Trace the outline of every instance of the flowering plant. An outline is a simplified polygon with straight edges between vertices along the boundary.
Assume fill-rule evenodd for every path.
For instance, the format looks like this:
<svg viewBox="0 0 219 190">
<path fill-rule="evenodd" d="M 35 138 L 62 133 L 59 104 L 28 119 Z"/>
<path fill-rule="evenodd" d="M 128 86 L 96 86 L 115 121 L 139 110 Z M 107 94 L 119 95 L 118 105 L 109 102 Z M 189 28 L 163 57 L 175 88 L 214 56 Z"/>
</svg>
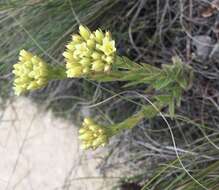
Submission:
<svg viewBox="0 0 219 190">
<path fill-rule="evenodd" d="M 14 65 L 14 69 L 13 72 L 15 76 L 14 85 L 15 94 L 19 95 L 25 92 L 41 88 L 47 85 L 50 80 L 70 78 L 86 78 L 100 82 L 121 81 L 127 82 L 124 87 L 133 86 L 140 84 L 148 84 L 150 89 L 153 89 L 156 93 L 152 101 L 152 105 L 146 105 L 141 108 L 139 112 L 119 123 L 104 126 L 96 123 L 90 118 L 85 118 L 79 131 L 79 137 L 82 142 L 82 147 L 85 149 L 95 149 L 108 143 L 111 137 L 126 129 L 130 129 L 139 123 L 142 119 L 155 117 L 162 108 L 167 107 L 171 116 L 173 116 L 175 111 L 175 105 L 180 106 L 181 99 L 183 91 L 188 89 L 192 81 L 193 75 L 192 69 L 187 65 L 184 64 L 180 58 L 176 56 L 172 58 L 172 64 L 164 65 L 160 68 L 145 63 L 139 64 L 132 61 L 126 57 L 117 55 L 115 43 L 110 32 L 104 32 L 99 29 L 93 32 L 91 32 L 86 26 L 79 26 L 79 34 L 72 35 L 72 40 L 66 45 L 66 49 L 63 54 L 66 63 L 65 66 L 57 66 L 55 67 L 50 65 L 37 56 L 24 50 L 21 50 L 18 63 Z"/>
</svg>

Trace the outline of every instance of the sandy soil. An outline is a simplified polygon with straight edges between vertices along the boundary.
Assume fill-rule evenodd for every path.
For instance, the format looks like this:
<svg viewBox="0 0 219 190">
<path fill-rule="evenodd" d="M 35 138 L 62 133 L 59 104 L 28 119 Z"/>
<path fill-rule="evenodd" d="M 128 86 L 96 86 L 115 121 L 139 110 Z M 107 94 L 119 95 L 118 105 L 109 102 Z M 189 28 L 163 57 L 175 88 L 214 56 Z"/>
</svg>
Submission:
<svg viewBox="0 0 219 190">
<path fill-rule="evenodd" d="M 63 189 L 70 190 L 88 190 L 109 189 L 110 185 L 108 184 L 113 184 L 113 178 L 108 178 L 103 181 L 103 177 L 99 174 L 97 167 L 101 157 L 101 152 L 84 152 L 80 150 L 77 134 L 77 128 L 70 123 L 62 119 L 58 119 L 53 116 L 51 112 L 45 112 L 41 109 L 36 107 L 31 101 L 25 98 L 20 98 L 12 103 L 8 103 L 7 107 L 4 111 L 0 111 L 0 188 L 2 190 L 59 190 Z"/>
</svg>

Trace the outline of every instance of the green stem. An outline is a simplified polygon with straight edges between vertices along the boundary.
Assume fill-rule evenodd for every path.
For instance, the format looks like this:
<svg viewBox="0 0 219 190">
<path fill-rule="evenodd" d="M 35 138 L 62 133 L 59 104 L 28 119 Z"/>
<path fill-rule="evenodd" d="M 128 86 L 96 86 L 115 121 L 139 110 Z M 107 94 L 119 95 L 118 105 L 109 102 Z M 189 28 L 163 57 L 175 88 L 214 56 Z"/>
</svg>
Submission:
<svg viewBox="0 0 219 190">
<path fill-rule="evenodd" d="M 65 79 L 67 78 L 66 71 L 65 67 L 63 66 L 57 66 L 55 67 L 49 66 L 49 80 L 60 80 Z"/>
<path fill-rule="evenodd" d="M 88 76 L 89 79 L 94 80 L 101 82 L 106 82 L 121 81 L 128 82 L 128 84 L 135 84 L 146 83 L 150 85 L 155 81 L 155 80 L 160 79 L 161 69 L 158 68 L 148 64 L 137 64 L 136 62 L 132 61 L 126 57 L 122 56 L 116 56 L 114 64 L 112 66 L 112 70 L 108 73 L 98 73 L 92 74 Z"/>
<path fill-rule="evenodd" d="M 131 129 L 137 125 L 141 120 L 145 118 L 148 119 L 155 117 L 160 110 L 166 105 L 164 104 L 159 103 L 161 102 L 156 102 L 152 105 L 143 106 L 141 110 L 137 113 L 123 121 L 117 124 L 110 126 L 110 127 L 112 130 L 112 136 L 119 133 L 120 132 L 125 129 Z"/>
</svg>

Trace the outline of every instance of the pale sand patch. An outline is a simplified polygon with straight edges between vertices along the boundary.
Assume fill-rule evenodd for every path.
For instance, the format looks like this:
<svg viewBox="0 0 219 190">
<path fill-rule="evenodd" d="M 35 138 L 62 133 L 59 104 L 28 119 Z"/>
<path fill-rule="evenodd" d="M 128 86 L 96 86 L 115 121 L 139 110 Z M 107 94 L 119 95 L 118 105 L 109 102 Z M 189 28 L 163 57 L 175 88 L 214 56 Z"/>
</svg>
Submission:
<svg viewBox="0 0 219 190">
<path fill-rule="evenodd" d="M 26 98 L 19 98 L 12 103 L 8 103 L 6 110 L 0 112 L 1 117 L 0 122 L 0 189 L 3 190 L 57 190 L 61 189 L 76 190 L 99 190 L 110 189 L 110 184 L 112 185 L 116 179 L 108 179 L 103 180 L 97 169 L 98 162 L 100 161 L 101 153 L 86 153 L 80 150 L 79 146 L 77 130 L 71 123 L 62 119 L 54 117 L 51 112 L 45 112 L 38 108 L 31 101 Z M 99 179 L 86 179 L 86 177 L 96 177 Z"/>
</svg>

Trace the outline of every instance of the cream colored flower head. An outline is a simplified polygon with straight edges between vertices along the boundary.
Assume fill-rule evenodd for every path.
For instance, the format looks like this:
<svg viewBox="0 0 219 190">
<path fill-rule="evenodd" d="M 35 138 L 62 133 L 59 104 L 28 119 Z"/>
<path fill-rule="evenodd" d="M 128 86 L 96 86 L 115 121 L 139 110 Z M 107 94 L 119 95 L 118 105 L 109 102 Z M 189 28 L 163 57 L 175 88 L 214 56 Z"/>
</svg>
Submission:
<svg viewBox="0 0 219 190">
<path fill-rule="evenodd" d="M 42 59 L 35 55 L 25 50 L 21 50 L 20 53 L 19 58 L 19 62 L 13 66 L 13 71 L 12 71 L 15 76 L 14 85 L 14 90 L 16 95 L 19 95 L 24 92 L 41 88 L 45 86 L 48 82 L 47 75 L 48 77 L 48 69 L 47 65 Z"/>
<path fill-rule="evenodd" d="M 103 32 L 99 29 L 93 32 L 92 32 L 86 27 L 81 25 L 79 28 L 79 35 L 76 34 L 72 36 L 72 41 L 65 47 L 67 48 L 63 54 L 65 58 L 66 62 L 67 74 L 68 77 L 81 77 L 87 74 L 95 73 L 100 72 L 110 72 L 115 56 L 116 50 L 115 46 L 115 42 L 112 38 L 110 32 Z"/>
<path fill-rule="evenodd" d="M 90 118 L 85 118 L 83 122 L 82 126 L 79 131 L 79 138 L 82 142 L 82 148 L 85 149 L 90 149 L 88 148 L 95 149 L 99 147 L 99 146 L 103 146 L 108 143 L 110 136 L 109 129 L 105 127 L 101 126 L 97 124 Z"/>
</svg>

